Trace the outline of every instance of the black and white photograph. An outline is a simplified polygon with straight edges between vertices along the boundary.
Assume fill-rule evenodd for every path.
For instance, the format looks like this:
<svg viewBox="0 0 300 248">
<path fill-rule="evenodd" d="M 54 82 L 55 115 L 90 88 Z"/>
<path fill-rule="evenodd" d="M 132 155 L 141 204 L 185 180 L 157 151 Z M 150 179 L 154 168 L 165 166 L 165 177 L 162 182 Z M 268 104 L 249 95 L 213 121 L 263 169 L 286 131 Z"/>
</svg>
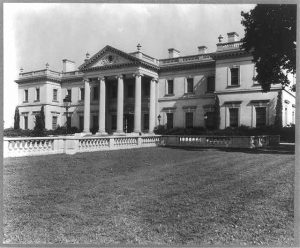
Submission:
<svg viewBox="0 0 300 248">
<path fill-rule="evenodd" d="M 299 51 L 296 52 L 296 38 L 300 39 L 296 25 L 300 9 L 296 2 L 271 4 L 241 3 L 136 3 L 105 2 L 59 3 L 13 3 L 5 2 L 3 6 L 3 180 L 2 194 L 3 245 L 57 245 L 114 246 L 118 245 L 144 247 L 183 246 L 260 246 L 297 247 L 299 240 L 296 234 L 299 217 L 296 212 L 297 197 L 300 157 L 300 102 L 296 93 L 300 88 L 296 72 L 299 67 Z"/>
</svg>

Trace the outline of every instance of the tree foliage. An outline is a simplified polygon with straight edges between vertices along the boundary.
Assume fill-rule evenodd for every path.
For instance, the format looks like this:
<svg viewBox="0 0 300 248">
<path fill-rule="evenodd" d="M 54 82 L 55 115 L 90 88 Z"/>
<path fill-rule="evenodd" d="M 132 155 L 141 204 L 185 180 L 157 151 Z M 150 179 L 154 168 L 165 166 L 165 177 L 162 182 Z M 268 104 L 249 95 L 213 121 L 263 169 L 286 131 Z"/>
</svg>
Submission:
<svg viewBox="0 0 300 248">
<path fill-rule="evenodd" d="M 14 123 L 14 129 L 20 129 L 20 116 L 18 107 L 15 108 Z"/>
<path fill-rule="evenodd" d="M 287 73 L 296 73 L 296 4 L 258 4 L 254 9 L 247 13 L 243 12 L 241 14 L 243 18 L 241 22 L 245 28 L 245 36 L 242 40 L 243 44 L 242 47 L 253 55 L 253 59 L 256 68 L 257 74 L 254 79 L 260 83 L 264 92 L 269 91 L 272 84 L 280 83 L 284 86 L 290 85 L 290 82 L 287 76 Z"/>
<path fill-rule="evenodd" d="M 278 128 L 282 128 L 282 108 L 283 110 L 282 101 L 282 93 L 281 89 L 278 93 L 276 107 L 276 113 L 275 117 L 274 126 Z"/>
<path fill-rule="evenodd" d="M 45 118 L 44 109 L 44 105 L 43 107 L 42 105 L 40 114 L 41 118 L 41 121 L 42 129 L 45 129 Z"/>
<path fill-rule="evenodd" d="M 218 96 L 216 95 L 215 99 L 214 110 L 214 119 L 215 129 L 219 129 L 220 123 L 220 104 Z"/>
</svg>

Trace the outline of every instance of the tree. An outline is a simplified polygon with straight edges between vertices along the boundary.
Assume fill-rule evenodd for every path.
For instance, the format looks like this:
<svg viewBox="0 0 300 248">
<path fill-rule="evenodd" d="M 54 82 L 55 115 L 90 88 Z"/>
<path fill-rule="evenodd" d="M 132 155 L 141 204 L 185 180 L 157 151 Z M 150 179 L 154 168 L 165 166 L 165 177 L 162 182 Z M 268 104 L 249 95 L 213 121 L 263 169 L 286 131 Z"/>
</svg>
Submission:
<svg viewBox="0 0 300 248">
<path fill-rule="evenodd" d="M 276 114 L 274 124 L 275 127 L 282 128 L 282 107 L 283 109 L 282 102 L 282 92 L 281 89 L 278 93 L 276 107 Z"/>
<path fill-rule="evenodd" d="M 254 79 L 260 83 L 263 91 L 268 92 L 272 84 L 280 83 L 284 86 L 289 86 L 290 82 L 287 76 L 287 73 L 296 73 L 296 4 L 258 4 L 255 8 L 247 13 L 243 12 L 241 14 L 243 18 L 241 23 L 245 28 L 245 36 L 242 40 L 242 47 L 253 55 L 253 61 L 255 64 L 257 74 Z"/>
<path fill-rule="evenodd" d="M 40 115 L 36 115 L 35 118 L 35 125 L 34 130 L 38 131 L 42 131 L 44 129 L 43 126 L 41 115 L 39 114 Z"/>
<path fill-rule="evenodd" d="M 45 128 L 45 117 L 44 110 L 44 106 L 42 106 L 41 109 L 40 113 L 41 119 L 41 123 L 43 131 Z"/>
<path fill-rule="evenodd" d="M 14 129 L 20 129 L 20 116 L 18 107 L 15 108 L 14 123 Z"/>
<path fill-rule="evenodd" d="M 215 129 L 219 129 L 220 123 L 220 105 L 218 96 L 216 94 L 215 98 L 214 111 L 214 117 Z"/>
</svg>

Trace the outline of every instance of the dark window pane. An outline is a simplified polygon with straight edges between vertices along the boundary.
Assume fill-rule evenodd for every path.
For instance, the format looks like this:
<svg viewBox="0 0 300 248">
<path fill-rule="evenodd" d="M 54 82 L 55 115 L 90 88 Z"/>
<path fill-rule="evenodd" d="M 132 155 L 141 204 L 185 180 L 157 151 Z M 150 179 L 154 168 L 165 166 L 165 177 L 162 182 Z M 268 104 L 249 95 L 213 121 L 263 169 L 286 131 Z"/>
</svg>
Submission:
<svg viewBox="0 0 300 248">
<path fill-rule="evenodd" d="M 230 121 L 230 127 L 238 127 L 238 108 L 231 108 L 229 109 Z"/>
<path fill-rule="evenodd" d="M 112 115 L 111 122 L 111 124 L 112 130 L 116 130 L 117 126 L 117 116 L 116 115 Z"/>
<path fill-rule="evenodd" d="M 28 129 L 28 116 L 24 116 L 24 128 L 25 130 Z"/>
<path fill-rule="evenodd" d="M 57 101 L 57 89 L 53 89 L 53 101 Z"/>
<path fill-rule="evenodd" d="M 93 99 L 96 100 L 98 100 L 98 94 L 99 96 L 98 92 L 99 94 L 99 89 L 96 85 L 96 87 L 94 87 L 93 95 Z"/>
<path fill-rule="evenodd" d="M 28 90 L 25 90 L 25 99 L 23 100 L 28 101 Z"/>
<path fill-rule="evenodd" d="M 72 98 L 72 93 L 71 89 L 68 89 L 67 92 L 67 96 L 68 94 L 70 101 Z"/>
<path fill-rule="evenodd" d="M 256 126 L 258 127 L 265 126 L 266 124 L 266 108 L 264 107 L 257 107 L 256 110 Z"/>
<path fill-rule="evenodd" d="M 169 129 L 173 128 L 173 113 L 167 113 L 167 128 Z"/>
<path fill-rule="evenodd" d="M 208 77 L 207 84 L 207 92 L 214 92 L 215 90 L 215 77 Z"/>
<path fill-rule="evenodd" d="M 134 85 L 130 83 L 130 84 L 127 85 L 127 97 L 129 98 L 133 98 L 134 96 Z"/>
<path fill-rule="evenodd" d="M 174 84 L 173 80 L 168 80 L 168 94 L 174 94 Z"/>
<path fill-rule="evenodd" d="M 113 84 L 111 88 L 111 97 L 113 98 L 117 98 L 117 85 L 115 84 Z"/>
<path fill-rule="evenodd" d="M 193 128 L 193 112 L 188 112 L 185 114 L 186 122 L 186 128 Z"/>
<path fill-rule="evenodd" d="M 239 69 L 237 68 L 231 68 L 231 85 L 239 85 L 238 75 L 239 73 Z"/>
<path fill-rule="evenodd" d="M 149 128 L 149 114 L 144 114 L 144 130 L 148 130 Z"/>
<path fill-rule="evenodd" d="M 54 131 L 57 127 L 57 116 L 53 116 L 52 119 L 52 128 Z"/>
<path fill-rule="evenodd" d="M 40 99 L 40 89 L 36 89 L 36 100 L 39 101 Z"/>
<path fill-rule="evenodd" d="M 194 85 L 193 78 L 188 78 L 187 81 L 187 93 L 193 93 L 194 91 Z"/>
<path fill-rule="evenodd" d="M 98 116 L 93 116 L 93 129 L 98 129 Z"/>
<path fill-rule="evenodd" d="M 84 117 L 83 116 L 79 116 L 79 128 L 81 132 L 84 128 Z"/>
<path fill-rule="evenodd" d="M 81 95 L 81 100 L 84 100 L 85 90 L 86 89 L 82 88 L 80 89 Z"/>
</svg>

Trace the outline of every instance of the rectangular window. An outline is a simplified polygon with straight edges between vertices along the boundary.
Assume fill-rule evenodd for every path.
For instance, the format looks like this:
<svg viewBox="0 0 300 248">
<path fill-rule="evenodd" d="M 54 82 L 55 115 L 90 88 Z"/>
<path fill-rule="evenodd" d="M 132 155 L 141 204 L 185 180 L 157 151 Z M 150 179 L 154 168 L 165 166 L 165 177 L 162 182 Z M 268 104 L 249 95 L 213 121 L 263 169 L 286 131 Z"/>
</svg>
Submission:
<svg viewBox="0 0 300 248">
<path fill-rule="evenodd" d="M 285 125 L 289 124 L 288 123 L 288 110 L 286 106 L 285 108 Z"/>
<path fill-rule="evenodd" d="M 166 81 L 168 82 L 167 94 L 171 95 L 174 94 L 174 82 L 175 81 L 171 80 Z"/>
<path fill-rule="evenodd" d="M 112 130 L 116 130 L 117 126 L 117 116 L 116 115 L 112 115 L 111 118 L 111 126 Z"/>
<path fill-rule="evenodd" d="M 53 101 L 57 101 L 57 94 L 58 90 L 57 89 L 53 89 Z"/>
<path fill-rule="evenodd" d="M 169 129 L 173 128 L 173 113 L 169 113 L 165 114 L 167 115 L 167 128 Z"/>
<path fill-rule="evenodd" d="M 229 108 L 230 123 L 230 127 L 238 127 L 238 113 L 239 109 L 237 108 Z"/>
<path fill-rule="evenodd" d="M 207 84 L 207 92 L 214 92 L 215 90 L 215 77 L 208 77 Z"/>
<path fill-rule="evenodd" d="M 256 107 L 256 127 L 261 127 L 266 125 L 266 107 Z"/>
<path fill-rule="evenodd" d="M 99 94 L 99 90 L 98 86 L 95 86 L 93 89 L 93 98 L 94 100 L 98 100 Z"/>
<path fill-rule="evenodd" d="M 193 80 L 194 82 L 193 78 L 187 78 L 187 93 L 193 93 L 194 91 L 194 83 Z"/>
<path fill-rule="evenodd" d="M 84 101 L 82 100 L 84 100 L 85 90 L 84 88 L 80 88 L 80 100 Z"/>
<path fill-rule="evenodd" d="M 67 90 L 67 96 L 68 94 L 70 101 L 72 98 L 72 90 L 70 89 Z"/>
<path fill-rule="evenodd" d="M 28 89 L 24 90 L 24 101 L 27 102 L 28 102 Z"/>
<path fill-rule="evenodd" d="M 40 101 L 40 89 L 38 88 L 36 88 L 36 101 Z"/>
<path fill-rule="evenodd" d="M 193 128 L 194 117 L 193 112 L 186 112 L 185 115 L 185 127 L 188 128 Z"/>
<path fill-rule="evenodd" d="M 28 116 L 24 116 L 24 129 L 27 130 L 28 128 Z"/>
<path fill-rule="evenodd" d="M 81 132 L 84 128 L 84 117 L 83 116 L 79 116 L 79 128 Z"/>
<path fill-rule="evenodd" d="M 239 84 L 239 68 L 232 68 L 230 69 L 231 73 L 231 85 L 236 86 L 240 85 Z"/>
<path fill-rule="evenodd" d="M 54 131 L 57 127 L 57 116 L 52 116 L 52 128 Z"/>
<path fill-rule="evenodd" d="M 148 130 L 149 128 L 149 114 L 144 114 L 144 130 Z"/>
<path fill-rule="evenodd" d="M 130 84 L 127 85 L 127 97 L 129 98 L 133 98 L 134 96 L 134 85 L 130 83 Z"/>
</svg>

